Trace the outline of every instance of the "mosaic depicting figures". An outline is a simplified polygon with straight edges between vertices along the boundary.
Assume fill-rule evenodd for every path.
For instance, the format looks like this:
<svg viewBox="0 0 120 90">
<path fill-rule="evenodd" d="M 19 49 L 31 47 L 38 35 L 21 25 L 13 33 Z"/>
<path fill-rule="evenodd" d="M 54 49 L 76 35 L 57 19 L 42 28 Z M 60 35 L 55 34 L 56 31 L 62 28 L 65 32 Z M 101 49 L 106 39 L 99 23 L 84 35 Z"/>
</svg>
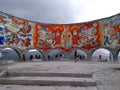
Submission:
<svg viewBox="0 0 120 90">
<path fill-rule="evenodd" d="M 92 49 L 93 48 L 103 46 L 110 47 L 114 48 L 120 45 L 120 15 L 116 15 L 111 17 L 99 20 L 84 23 L 72 24 L 47 24 L 37 23 L 30 21 L 29 21 L 22 19 L 6 14 L 0 12 L 0 46 L 7 46 L 16 47 L 22 49 L 31 47 L 40 49 L 45 50 L 56 48 L 58 48 L 68 51 L 74 48 L 84 48 L 88 50 Z"/>
<path fill-rule="evenodd" d="M 0 13 L 0 45 L 5 45 L 21 48 L 23 48 L 31 46 L 32 38 L 32 32 L 31 32 L 32 30 L 31 23 L 21 19 L 16 18 L 12 16 L 10 16 Z"/>
<path fill-rule="evenodd" d="M 33 37 L 33 43 L 35 47 L 40 48 L 45 48 L 43 49 L 47 48 L 54 47 L 54 42 L 53 37 L 54 39 L 54 34 L 52 30 L 50 28 L 43 26 L 45 27 L 40 26 L 42 25 L 36 24 L 33 35 L 34 39 Z"/>
<path fill-rule="evenodd" d="M 120 15 L 117 15 L 110 18 L 107 18 L 100 21 L 102 31 L 103 45 L 109 47 L 114 47 L 112 48 L 119 46 L 120 44 Z"/>
<path fill-rule="evenodd" d="M 73 48 L 85 48 L 89 50 L 90 49 L 94 47 L 98 47 L 100 44 L 99 36 L 99 32 L 97 31 L 99 31 L 98 24 L 97 22 L 93 22 L 85 24 L 71 25 L 48 25 L 36 24 L 34 31 L 33 38 L 34 36 L 34 46 L 37 48 L 43 48 L 47 50 L 47 49 L 54 48 L 60 48 L 65 50 L 69 50 Z"/>
<path fill-rule="evenodd" d="M 80 39 L 78 40 L 78 44 L 79 46 L 77 47 L 83 47 L 89 49 L 90 49 L 97 46 L 98 48 L 100 45 L 100 38 L 99 40 L 100 36 L 99 33 L 100 31 L 98 27 L 98 22 L 92 22 L 90 23 L 84 24 L 84 25 L 79 31 L 79 35 Z"/>
</svg>

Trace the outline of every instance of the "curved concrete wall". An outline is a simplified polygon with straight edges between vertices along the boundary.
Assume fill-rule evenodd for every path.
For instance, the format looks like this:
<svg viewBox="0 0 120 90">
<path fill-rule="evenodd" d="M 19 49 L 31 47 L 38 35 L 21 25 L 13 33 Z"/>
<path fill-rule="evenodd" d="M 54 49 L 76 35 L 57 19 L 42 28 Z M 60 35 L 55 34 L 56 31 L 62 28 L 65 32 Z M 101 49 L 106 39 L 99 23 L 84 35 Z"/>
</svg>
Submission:
<svg viewBox="0 0 120 90">
<path fill-rule="evenodd" d="M 113 49 L 117 50 L 116 49 L 120 44 L 120 14 L 114 15 L 114 16 L 102 19 L 89 22 L 73 24 L 45 24 L 22 19 L 17 17 L 6 14 L 2 12 L 0 12 L 0 47 L 9 47 L 16 48 L 20 54 L 21 57 L 23 53 L 23 52 L 29 48 L 34 48 L 42 50 L 45 53 L 43 54 L 47 54 L 47 51 L 53 49 L 61 49 L 67 52 L 71 51 L 71 50 L 76 48 L 80 49 L 81 48 L 87 50 L 92 50 L 96 48 L 104 47 L 108 49 L 109 48 L 111 48 L 111 52 L 113 53 L 114 58 L 118 58 L 114 55 L 116 55 L 118 51 L 118 48 L 117 51 L 113 51 Z M 90 54 L 92 51 L 89 53 L 87 53 L 89 59 Z"/>
</svg>

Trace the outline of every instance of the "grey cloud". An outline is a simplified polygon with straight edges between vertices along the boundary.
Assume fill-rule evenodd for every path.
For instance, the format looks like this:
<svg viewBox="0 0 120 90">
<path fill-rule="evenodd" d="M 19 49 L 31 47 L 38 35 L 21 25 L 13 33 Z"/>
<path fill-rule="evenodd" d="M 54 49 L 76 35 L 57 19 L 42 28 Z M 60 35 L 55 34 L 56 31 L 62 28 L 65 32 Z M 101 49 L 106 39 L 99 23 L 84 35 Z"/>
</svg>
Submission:
<svg viewBox="0 0 120 90">
<path fill-rule="evenodd" d="M 89 21 L 101 18 L 108 17 L 109 13 L 111 15 L 109 16 L 119 13 L 119 5 L 114 5 L 120 2 L 118 1 L 120 0 L 116 0 L 116 1 L 113 6 L 113 4 L 114 0 L 108 1 L 110 0 L 99 0 L 101 1 L 95 0 L 0 0 L 0 11 L 2 11 L 6 13 L 11 14 L 15 16 L 30 20 L 46 23 L 76 23 L 85 21 Z M 106 7 L 104 3 L 106 2 L 109 1 L 108 7 L 107 8 L 109 9 L 106 9 Z M 101 6 L 102 3 L 102 8 Z M 107 10 L 107 12 L 105 11 Z M 112 6 L 114 7 L 111 7 Z"/>
<path fill-rule="evenodd" d="M 72 0 L 6 0 L 8 1 L 4 0 L 0 0 L 0 10 L 7 13 L 11 14 L 15 16 L 27 19 L 40 22 L 51 23 L 71 23 L 75 22 L 75 21 L 77 18 L 80 12 L 82 13 L 82 6 L 79 6 L 79 7 L 74 5 L 71 1 L 74 1 Z"/>
</svg>

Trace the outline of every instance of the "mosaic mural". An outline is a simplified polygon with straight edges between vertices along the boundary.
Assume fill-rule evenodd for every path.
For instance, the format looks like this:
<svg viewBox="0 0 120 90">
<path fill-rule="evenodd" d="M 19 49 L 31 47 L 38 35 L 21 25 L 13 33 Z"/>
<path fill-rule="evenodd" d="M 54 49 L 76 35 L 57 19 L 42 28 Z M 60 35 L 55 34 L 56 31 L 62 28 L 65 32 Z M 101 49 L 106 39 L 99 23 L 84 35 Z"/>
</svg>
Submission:
<svg viewBox="0 0 120 90">
<path fill-rule="evenodd" d="M 81 24 L 67 25 L 49 25 L 35 24 L 35 27 L 33 35 L 34 39 L 33 41 L 33 45 L 37 48 L 42 48 L 46 50 L 52 48 L 60 48 L 65 50 L 69 50 L 73 48 L 81 47 L 83 48 L 90 49 L 96 47 L 98 47 L 100 44 L 99 35 L 100 29 L 98 27 L 98 22 L 92 22 L 88 23 Z"/>
<path fill-rule="evenodd" d="M 120 45 L 120 15 L 116 15 L 111 17 L 99 20 L 84 23 L 72 24 L 44 24 L 30 21 L 15 17 L 1 12 L 0 15 L 0 45 L 3 46 L 9 46 L 16 47 L 21 49 L 31 47 L 37 48 L 41 49 L 46 50 L 54 48 L 59 48 L 68 51 L 74 48 L 84 48 L 88 50 L 89 50 L 96 47 L 105 46 L 114 48 Z"/>
<path fill-rule="evenodd" d="M 102 38 L 103 42 L 102 40 L 102 45 L 109 47 L 113 47 L 114 48 L 120 45 L 120 15 L 115 15 L 117 16 L 110 17 L 99 21 L 101 27 L 102 33 L 101 31 L 102 36 L 103 40 Z"/>
</svg>

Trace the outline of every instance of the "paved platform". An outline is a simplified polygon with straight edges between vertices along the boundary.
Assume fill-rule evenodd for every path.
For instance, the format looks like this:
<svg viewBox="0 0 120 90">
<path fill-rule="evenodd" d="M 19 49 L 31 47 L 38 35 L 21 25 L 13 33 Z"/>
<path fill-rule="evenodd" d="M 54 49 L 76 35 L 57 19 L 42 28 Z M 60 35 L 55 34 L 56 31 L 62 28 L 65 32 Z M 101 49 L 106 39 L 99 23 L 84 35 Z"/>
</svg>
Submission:
<svg viewBox="0 0 120 90">
<path fill-rule="evenodd" d="M 77 87 L 63 86 L 27 86 L 21 85 L 23 86 L 19 85 L 13 85 L 15 86 L 11 85 L 0 85 L 0 90 L 97 90 L 97 88 L 95 87 Z"/>
<path fill-rule="evenodd" d="M 8 71 L 13 72 L 35 72 L 33 73 L 38 72 L 36 73 L 40 72 L 55 73 L 94 73 L 100 71 L 101 71 L 112 68 L 120 68 L 120 63 L 118 62 L 80 62 L 80 61 L 76 63 L 73 61 L 48 61 L 44 62 L 20 62 L 10 65 L 6 66 L 8 67 Z"/>
<path fill-rule="evenodd" d="M 97 82 L 98 82 L 96 86 L 92 87 L 82 87 L 62 86 L 43 86 L 45 87 L 39 86 L 31 86 L 17 85 L 2 85 L 0 86 L 0 90 L 21 90 L 21 87 L 24 90 L 44 90 L 42 89 L 49 90 L 120 90 L 120 63 L 116 62 L 82 62 L 80 61 L 76 63 L 73 61 L 51 61 L 49 62 L 23 62 L 15 63 L 12 65 L 8 65 L 8 71 L 14 73 L 14 72 L 19 73 L 64 73 L 69 74 L 67 73 L 74 74 L 82 74 L 80 73 L 88 74 L 92 74 L 92 79 Z M 71 79 L 70 76 L 69 78 Z M 21 77 L 23 77 L 22 75 Z M 63 78 L 62 76 L 61 78 Z M 72 78 L 74 78 L 73 76 Z M 66 79 L 65 81 L 67 81 Z"/>
<path fill-rule="evenodd" d="M 72 86 L 76 87 L 74 86 L 87 87 L 96 86 L 96 82 L 91 78 L 79 78 L 71 77 L 73 78 L 69 77 L 40 77 L 36 76 L 38 77 L 35 77 L 31 76 L 33 77 L 27 76 L 21 76 L 17 77 L 19 76 L 15 77 L 15 76 L 13 77 L 9 77 L 1 78 L 0 80 L 0 84 L 13 84 L 17 85 L 15 84 L 20 85 L 33 85 L 48 86 L 71 86 L 72 88 Z"/>
</svg>

